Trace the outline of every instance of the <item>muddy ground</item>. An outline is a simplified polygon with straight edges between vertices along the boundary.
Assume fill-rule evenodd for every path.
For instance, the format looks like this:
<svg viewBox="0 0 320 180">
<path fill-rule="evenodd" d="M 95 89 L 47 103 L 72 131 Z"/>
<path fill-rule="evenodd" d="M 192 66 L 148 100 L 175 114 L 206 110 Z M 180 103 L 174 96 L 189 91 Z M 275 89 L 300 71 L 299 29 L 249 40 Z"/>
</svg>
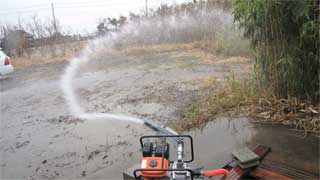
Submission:
<svg viewBox="0 0 320 180">
<path fill-rule="evenodd" d="M 67 62 L 40 65 L 35 65 L 22 69 L 17 70 L 9 76 L 0 80 L 1 86 L 0 98 L 1 102 L 0 166 L 1 170 L 1 179 L 76 179 L 80 178 L 91 179 L 118 179 L 122 176 L 121 172 L 139 161 L 140 156 L 138 140 L 141 135 L 154 134 L 151 130 L 138 124 L 126 123 L 116 121 L 100 120 L 84 121 L 71 117 L 60 88 L 60 79 Z M 249 61 L 236 61 L 240 58 L 227 58 L 217 57 L 209 61 L 204 59 L 203 53 L 198 50 L 169 49 L 150 50 L 110 55 L 102 54 L 92 59 L 89 64 L 82 68 L 74 82 L 82 106 L 89 112 L 114 112 L 152 120 L 161 124 L 167 124 L 179 118 L 179 113 L 181 109 L 199 94 L 204 79 L 213 79 L 220 81 L 233 74 L 237 77 L 247 73 L 251 66 Z M 221 145 L 216 154 L 212 152 L 212 148 L 205 151 L 214 158 L 232 147 L 247 143 L 249 136 L 245 133 L 242 137 L 247 140 L 236 141 L 238 136 L 232 133 L 228 135 L 231 145 Z M 206 137 L 201 136 L 202 131 L 191 131 L 197 140 L 199 147 Z M 199 159 L 205 161 L 204 164 L 211 165 L 203 152 L 206 148 L 200 148 Z M 308 144 L 312 145 L 313 150 L 306 149 L 314 154 L 314 148 L 317 147 L 317 140 L 312 139 Z M 219 166 L 230 154 L 226 154 L 218 163 L 212 163 L 212 167 Z M 214 146 L 225 137 L 220 133 L 216 141 L 212 141 Z M 312 161 L 312 168 L 317 167 Z M 210 137 L 215 136 L 209 133 Z M 302 150 L 302 154 L 307 153 Z"/>
</svg>

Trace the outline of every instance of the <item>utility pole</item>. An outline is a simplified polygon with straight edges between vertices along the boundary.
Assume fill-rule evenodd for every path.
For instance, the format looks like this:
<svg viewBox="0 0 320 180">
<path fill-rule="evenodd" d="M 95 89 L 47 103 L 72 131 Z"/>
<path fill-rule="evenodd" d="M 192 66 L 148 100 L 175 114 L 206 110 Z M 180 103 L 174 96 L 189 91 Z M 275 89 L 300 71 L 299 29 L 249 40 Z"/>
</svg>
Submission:
<svg viewBox="0 0 320 180">
<path fill-rule="evenodd" d="M 148 2 L 147 1 L 149 0 L 145 0 L 145 8 L 146 16 L 148 16 Z"/>
<path fill-rule="evenodd" d="M 57 29 L 55 16 L 54 11 L 53 3 L 51 3 L 52 14 L 53 18 L 53 23 L 56 36 L 57 34 Z"/>
</svg>

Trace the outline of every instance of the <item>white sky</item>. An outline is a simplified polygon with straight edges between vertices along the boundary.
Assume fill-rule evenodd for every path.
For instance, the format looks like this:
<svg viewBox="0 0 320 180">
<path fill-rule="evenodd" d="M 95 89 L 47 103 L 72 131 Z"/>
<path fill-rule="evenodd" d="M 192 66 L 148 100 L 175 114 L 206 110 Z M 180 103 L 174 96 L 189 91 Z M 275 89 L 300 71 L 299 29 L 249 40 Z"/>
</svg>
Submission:
<svg viewBox="0 0 320 180">
<path fill-rule="evenodd" d="M 120 15 L 127 15 L 131 12 L 144 12 L 145 8 L 145 0 L 0 0 L 0 23 L 11 24 L 17 24 L 19 20 L 23 22 L 28 22 L 32 16 L 36 15 L 45 20 L 52 18 L 51 3 L 53 3 L 55 10 L 55 16 L 66 31 L 67 30 L 71 31 L 74 33 L 94 32 L 96 29 L 98 19 L 109 17 L 117 17 Z M 189 0 L 148 0 L 148 7 L 153 8 L 166 3 L 168 4 L 185 2 Z"/>
</svg>

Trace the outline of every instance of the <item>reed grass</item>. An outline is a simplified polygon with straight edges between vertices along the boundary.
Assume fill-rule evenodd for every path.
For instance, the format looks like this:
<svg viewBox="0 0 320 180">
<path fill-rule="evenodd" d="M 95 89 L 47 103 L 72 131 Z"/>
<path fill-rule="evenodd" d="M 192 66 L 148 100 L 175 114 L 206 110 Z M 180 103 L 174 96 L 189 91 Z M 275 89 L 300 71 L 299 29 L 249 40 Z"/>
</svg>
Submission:
<svg viewBox="0 0 320 180">
<path fill-rule="evenodd" d="M 319 1 L 315 0 L 292 0 L 288 1 L 284 0 L 257 0 L 253 1 L 243 0 L 233 0 L 233 12 L 235 21 L 239 23 L 239 27 L 244 31 L 244 36 L 251 41 L 251 45 L 255 52 L 255 68 L 256 76 L 262 86 L 270 88 L 275 95 L 282 98 L 290 98 L 295 97 L 306 100 L 310 100 L 317 105 L 320 99 L 319 74 L 320 68 L 319 45 L 320 41 L 319 36 L 320 32 L 319 9 Z"/>
</svg>

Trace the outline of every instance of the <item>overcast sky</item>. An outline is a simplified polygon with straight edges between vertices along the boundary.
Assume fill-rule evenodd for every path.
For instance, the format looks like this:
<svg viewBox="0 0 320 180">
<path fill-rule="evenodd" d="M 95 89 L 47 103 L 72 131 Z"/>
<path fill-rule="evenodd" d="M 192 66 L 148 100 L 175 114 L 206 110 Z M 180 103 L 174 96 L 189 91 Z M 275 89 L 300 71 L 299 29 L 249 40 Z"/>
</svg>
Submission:
<svg viewBox="0 0 320 180">
<path fill-rule="evenodd" d="M 131 12 L 142 12 L 145 8 L 145 0 L 0 0 L 0 23 L 11 24 L 16 24 L 19 20 L 23 22 L 28 22 L 32 16 L 36 15 L 42 18 L 43 20 L 52 19 L 51 3 L 53 3 L 55 11 L 55 15 L 64 29 L 76 33 L 92 32 L 96 30 L 97 23 L 98 19 L 109 17 L 117 17 L 120 15 L 127 15 Z M 185 2 L 189 0 L 148 0 L 148 7 L 153 8 L 166 3 L 168 4 Z"/>
</svg>

